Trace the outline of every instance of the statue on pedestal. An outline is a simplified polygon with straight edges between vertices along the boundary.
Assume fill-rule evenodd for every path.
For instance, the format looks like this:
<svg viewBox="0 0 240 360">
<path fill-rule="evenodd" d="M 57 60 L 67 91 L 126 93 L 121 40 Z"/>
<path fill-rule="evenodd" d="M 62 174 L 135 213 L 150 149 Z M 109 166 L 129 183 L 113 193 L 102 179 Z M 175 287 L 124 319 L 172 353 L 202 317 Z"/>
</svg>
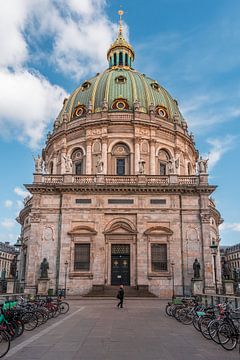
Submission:
<svg viewBox="0 0 240 360">
<path fill-rule="evenodd" d="M 144 174 L 145 172 L 145 161 L 144 160 L 140 160 L 139 163 L 139 174 Z"/>
<path fill-rule="evenodd" d="M 72 165 L 72 160 L 69 155 L 63 155 L 63 158 L 65 162 L 65 172 L 68 173 L 72 171 L 72 167 L 73 163 Z"/>
<path fill-rule="evenodd" d="M 196 258 L 193 264 L 194 275 L 194 279 L 199 279 L 200 277 L 200 268 L 201 270 L 200 264 L 197 259 L 198 258 Z"/>
<path fill-rule="evenodd" d="M 201 155 L 198 161 L 198 166 L 199 174 L 207 174 L 207 163 L 209 159 L 203 159 Z"/>
<path fill-rule="evenodd" d="M 103 166 L 104 164 L 101 157 L 99 155 L 99 157 L 96 164 L 97 172 L 98 173 L 102 173 L 103 171 Z"/>
<path fill-rule="evenodd" d="M 40 277 L 41 279 L 45 279 L 48 278 L 49 263 L 48 262 L 46 258 L 45 257 L 40 265 Z"/>
<path fill-rule="evenodd" d="M 42 169 L 43 163 L 42 157 L 39 155 L 36 157 L 33 156 L 35 164 L 35 172 L 38 173 L 42 173 Z"/>
<path fill-rule="evenodd" d="M 10 265 L 10 277 L 11 277 L 15 279 L 16 278 L 17 270 L 17 256 L 15 255 Z"/>
<path fill-rule="evenodd" d="M 231 278 L 231 272 L 226 260 L 224 260 L 222 266 L 222 275 L 224 280 L 230 280 Z"/>
</svg>

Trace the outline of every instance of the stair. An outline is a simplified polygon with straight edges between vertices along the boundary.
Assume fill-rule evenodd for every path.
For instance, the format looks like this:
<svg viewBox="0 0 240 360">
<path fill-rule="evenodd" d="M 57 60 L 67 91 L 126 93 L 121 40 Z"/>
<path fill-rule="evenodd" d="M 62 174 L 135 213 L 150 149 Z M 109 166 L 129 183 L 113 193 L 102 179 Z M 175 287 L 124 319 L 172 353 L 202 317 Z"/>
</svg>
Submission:
<svg viewBox="0 0 240 360">
<path fill-rule="evenodd" d="M 87 294 L 83 296 L 86 297 L 104 297 L 109 298 L 116 297 L 119 287 L 120 286 L 103 286 L 93 285 L 93 286 L 92 290 Z M 136 287 L 124 286 L 125 297 L 130 298 L 156 298 L 156 296 L 148 291 L 148 286 L 139 286 L 137 289 Z"/>
</svg>

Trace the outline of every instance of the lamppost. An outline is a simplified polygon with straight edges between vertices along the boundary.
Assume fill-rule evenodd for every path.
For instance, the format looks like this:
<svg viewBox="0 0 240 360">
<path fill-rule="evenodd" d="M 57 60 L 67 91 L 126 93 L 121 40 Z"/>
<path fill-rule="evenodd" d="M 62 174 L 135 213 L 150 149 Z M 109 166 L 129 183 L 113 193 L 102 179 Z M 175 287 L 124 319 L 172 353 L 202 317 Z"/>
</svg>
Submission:
<svg viewBox="0 0 240 360">
<path fill-rule="evenodd" d="M 16 285 L 18 278 L 19 271 L 18 268 L 18 257 L 20 253 L 20 249 L 22 245 L 21 241 L 21 237 L 19 236 L 17 240 L 16 244 L 14 244 L 15 249 L 16 263 L 16 267 L 14 275 L 14 293 L 17 292 Z"/>
<path fill-rule="evenodd" d="M 172 278 L 172 299 L 176 298 L 175 297 L 175 293 L 174 288 L 175 287 L 174 280 L 174 264 L 175 266 L 174 262 L 171 262 L 171 266 Z"/>
<path fill-rule="evenodd" d="M 215 288 L 216 294 L 218 294 L 217 279 L 217 273 L 216 262 L 216 258 L 218 251 L 218 246 L 215 242 L 214 240 L 210 246 L 212 256 L 213 254 L 214 266 L 214 274 L 215 284 Z"/>
<path fill-rule="evenodd" d="M 65 268 L 65 281 L 64 292 L 64 296 L 66 299 L 67 284 L 67 275 L 68 265 L 68 261 L 66 260 L 64 264 Z"/>
</svg>

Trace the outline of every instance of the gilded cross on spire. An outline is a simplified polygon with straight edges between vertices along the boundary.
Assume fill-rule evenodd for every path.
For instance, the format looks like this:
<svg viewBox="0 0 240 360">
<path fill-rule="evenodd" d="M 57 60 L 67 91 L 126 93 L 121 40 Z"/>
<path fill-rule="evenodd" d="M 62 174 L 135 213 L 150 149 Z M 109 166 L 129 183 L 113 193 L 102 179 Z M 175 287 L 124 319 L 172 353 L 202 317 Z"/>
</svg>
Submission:
<svg viewBox="0 0 240 360">
<path fill-rule="evenodd" d="M 119 23 L 119 34 L 122 34 L 122 29 L 123 31 L 122 26 L 122 16 L 124 13 L 124 11 L 120 9 L 118 12 L 119 16 L 120 16 Z"/>
</svg>

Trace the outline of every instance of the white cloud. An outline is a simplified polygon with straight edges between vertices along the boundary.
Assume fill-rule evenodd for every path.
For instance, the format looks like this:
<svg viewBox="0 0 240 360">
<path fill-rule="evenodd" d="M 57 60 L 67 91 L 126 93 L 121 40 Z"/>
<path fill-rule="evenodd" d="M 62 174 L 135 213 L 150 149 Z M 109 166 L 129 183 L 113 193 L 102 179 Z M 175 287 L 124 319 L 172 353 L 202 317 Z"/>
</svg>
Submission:
<svg viewBox="0 0 240 360">
<path fill-rule="evenodd" d="M 6 136 L 15 136 L 21 141 L 28 141 L 30 147 L 35 148 L 38 146 L 44 132 L 50 120 L 53 120 L 53 115 L 57 115 L 61 107 L 63 98 L 66 97 L 66 92 L 58 86 L 51 85 L 46 79 L 39 74 L 30 72 L 26 70 L 14 71 L 4 70 L 0 72 L 0 91 L 1 95 L 0 100 L 0 123 L 2 134 Z"/>
<path fill-rule="evenodd" d="M 4 202 L 4 206 L 7 208 L 11 208 L 13 204 L 13 201 L 11 200 L 5 200 Z"/>
<path fill-rule="evenodd" d="M 2 220 L 0 224 L 3 228 L 10 229 L 14 227 L 15 227 L 16 223 L 16 221 L 10 218 L 6 218 Z"/>
<path fill-rule="evenodd" d="M 24 198 L 29 195 L 31 194 L 29 192 L 24 190 L 19 187 L 15 187 L 14 190 L 15 193 L 19 196 Z"/>
<path fill-rule="evenodd" d="M 28 13 L 27 10 L 27 1 L 19 0 L 13 1 L 1 1 L 0 22 L 0 39 L 1 47 L 0 66 L 8 67 L 11 66 L 15 67 L 21 65 L 27 59 L 28 53 L 27 44 L 23 34 L 23 30 Z"/>
<path fill-rule="evenodd" d="M 208 155 L 205 154 L 204 157 L 208 157 L 209 158 L 209 162 L 208 162 L 210 171 L 216 164 L 217 164 L 225 153 L 233 148 L 235 144 L 234 143 L 237 137 L 232 135 L 227 135 L 224 137 L 220 138 L 208 139 L 207 141 L 211 146 L 210 150 Z"/>
<path fill-rule="evenodd" d="M 240 223 L 225 223 L 224 221 L 224 223 L 220 225 L 220 231 L 233 231 L 240 232 Z"/>
<path fill-rule="evenodd" d="M 0 116 L 1 136 L 17 138 L 21 142 L 25 142 L 32 148 L 37 148 L 47 127 L 58 114 L 61 108 L 61 104 L 67 93 L 60 87 L 52 84 L 43 76 L 35 71 L 29 71 L 29 63 L 33 69 L 35 61 L 38 67 L 40 60 L 53 67 L 62 73 L 78 80 L 83 77 L 100 70 L 107 66 L 106 51 L 117 33 L 117 25 L 110 22 L 105 13 L 106 0 L 14 0 L 1 3 L 0 22 L 0 40 L 1 44 L 0 71 Z"/>
</svg>

